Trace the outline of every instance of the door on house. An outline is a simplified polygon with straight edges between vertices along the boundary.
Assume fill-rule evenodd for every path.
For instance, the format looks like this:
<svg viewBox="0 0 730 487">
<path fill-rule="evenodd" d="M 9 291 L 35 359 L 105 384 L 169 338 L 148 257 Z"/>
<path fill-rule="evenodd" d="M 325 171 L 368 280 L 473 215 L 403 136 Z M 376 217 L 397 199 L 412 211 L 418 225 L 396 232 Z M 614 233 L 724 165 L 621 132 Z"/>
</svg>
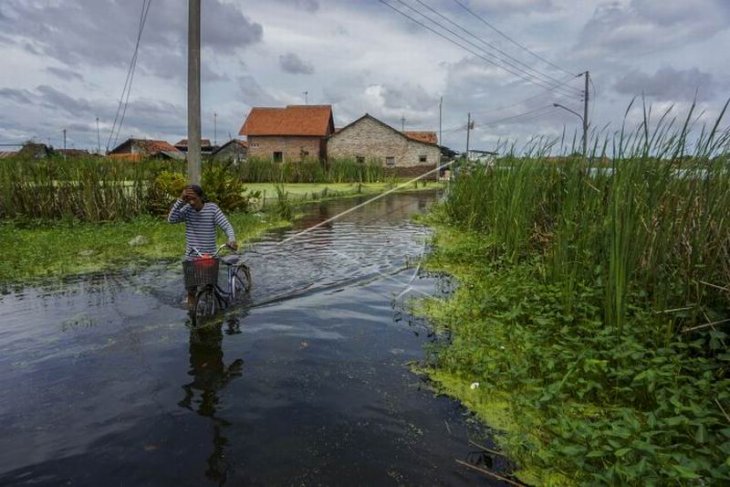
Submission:
<svg viewBox="0 0 730 487">
<path fill-rule="evenodd" d="M 273 162 L 282 162 L 283 158 L 283 152 L 279 151 L 275 151 L 274 153 L 273 151 Z"/>
</svg>

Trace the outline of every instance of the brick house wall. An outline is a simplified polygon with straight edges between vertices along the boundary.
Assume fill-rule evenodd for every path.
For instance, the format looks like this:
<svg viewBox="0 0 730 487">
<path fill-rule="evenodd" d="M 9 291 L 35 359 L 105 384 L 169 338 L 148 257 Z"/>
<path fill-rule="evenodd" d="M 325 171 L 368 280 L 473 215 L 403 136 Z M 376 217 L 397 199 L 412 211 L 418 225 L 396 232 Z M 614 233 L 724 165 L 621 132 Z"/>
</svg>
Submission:
<svg viewBox="0 0 730 487">
<path fill-rule="evenodd" d="M 366 162 L 376 161 L 386 167 L 388 171 L 401 176 L 416 176 L 436 168 L 441 156 L 439 146 L 420 142 L 407 138 L 403 134 L 367 115 L 328 138 L 327 153 L 329 159 L 348 158 L 352 159 L 363 158 Z"/>
<path fill-rule="evenodd" d="M 324 150 L 324 143 L 322 137 L 286 136 L 248 136 L 248 158 L 273 159 L 274 152 L 281 152 L 283 161 L 301 161 L 303 157 L 312 158 L 323 158 L 327 156 Z"/>
</svg>

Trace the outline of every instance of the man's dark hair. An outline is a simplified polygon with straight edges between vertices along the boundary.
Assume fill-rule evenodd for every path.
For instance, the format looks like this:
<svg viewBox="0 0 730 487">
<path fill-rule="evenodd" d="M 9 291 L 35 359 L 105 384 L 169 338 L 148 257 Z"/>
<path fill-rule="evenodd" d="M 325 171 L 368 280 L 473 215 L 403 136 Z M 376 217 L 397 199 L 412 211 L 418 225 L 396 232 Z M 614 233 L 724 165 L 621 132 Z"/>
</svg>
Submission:
<svg viewBox="0 0 730 487">
<path fill-rule="evenodd" d="M 203 190 L 201 186 L 195 184 L 191 184 L 186 186 L 186 189 L 191 189 L 204 201 L 206 201 L 205 195 Z"/>
</svg>

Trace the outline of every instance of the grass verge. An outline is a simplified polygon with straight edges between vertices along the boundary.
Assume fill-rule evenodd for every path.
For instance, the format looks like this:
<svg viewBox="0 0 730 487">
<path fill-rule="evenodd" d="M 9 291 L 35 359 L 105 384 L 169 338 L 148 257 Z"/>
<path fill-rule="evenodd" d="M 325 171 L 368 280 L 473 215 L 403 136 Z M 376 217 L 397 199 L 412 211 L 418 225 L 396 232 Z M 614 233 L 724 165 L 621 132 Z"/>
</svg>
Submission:
<svg viewBox="0 0 730 487">
<path fill-rule="evenodd" d="M 50 278 L 54 279 L 70 275 L 118 269 L 124 266 L 132 266 L 152 261 L 179 258 L 184 251 L 184 224 L 174 225 L 167 223 L 164 217 L 140 216 L 128 222 L 100 223 L 84 223 L 73 221 L 17 225 L 11 222 L 0 223 L 0 246 L 8 251 L 0 263 L 0 284 L 26 284 Z M 230 213 L 229 218 L 241 243 L 250 239 L 271 228 L 284 226 L 288 223 L 263 214 Z M 220 244 L 226 239 L 219 233 Z"/>
<path fill-rule="evenodd" d="M 546 278 L 546 265 L 540 256 L 517 261 L 495 256 L 495 242 L 483 234 L 444 225 L 436 214 L 430 223 L 436 228 L 435 249 L 425 268 L 456 277 L 459 285 L 451 296 L 418 302 L 416 312 L 429 317 L 435 328 L 449 338 L 430 346 L 425 369 L 439 390 L 461 401 L 497 432 L 496 442 L 518 467 L 516 475 L 530 485 L 566 486 L 575 485 L 721 485 L 730 478 L 730 428 L 722 407 L 730 398 L 730 382 L 725 376 L 728 362 L 723 333 L 710 329 L 689 336 L 667 337 L 666 330 L 669 317 L 632 305 L 623 327 L 607 324 L 603 315 L 600 282 L 576 285 L 568 307 L 560 283 Z"/>
</svg>

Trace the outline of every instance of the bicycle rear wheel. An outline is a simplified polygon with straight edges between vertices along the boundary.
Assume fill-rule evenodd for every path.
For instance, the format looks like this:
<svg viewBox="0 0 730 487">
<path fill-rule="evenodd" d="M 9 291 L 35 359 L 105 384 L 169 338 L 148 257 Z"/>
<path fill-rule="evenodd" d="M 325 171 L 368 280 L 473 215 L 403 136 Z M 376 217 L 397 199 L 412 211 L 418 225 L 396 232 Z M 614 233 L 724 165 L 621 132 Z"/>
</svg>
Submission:
<svg viewBox="0 0 730 487">
<path fill-rule="evenodd" d="M 240 264 L 233 272 L 231 285 L 234 298 L 239 298 L 250 291 L 252 284 L 250 269 L 244 264 Z"/>
<path fill-rule="evenodd" d="M 191 318 L 194 326 L 200 323 L 206 318 L 214 315 L 223 309 L 224 305 L 217 293 L 213 285 L 207 285 L 197 292 L 195 302 L 191 309 Z"/>
</svg>

